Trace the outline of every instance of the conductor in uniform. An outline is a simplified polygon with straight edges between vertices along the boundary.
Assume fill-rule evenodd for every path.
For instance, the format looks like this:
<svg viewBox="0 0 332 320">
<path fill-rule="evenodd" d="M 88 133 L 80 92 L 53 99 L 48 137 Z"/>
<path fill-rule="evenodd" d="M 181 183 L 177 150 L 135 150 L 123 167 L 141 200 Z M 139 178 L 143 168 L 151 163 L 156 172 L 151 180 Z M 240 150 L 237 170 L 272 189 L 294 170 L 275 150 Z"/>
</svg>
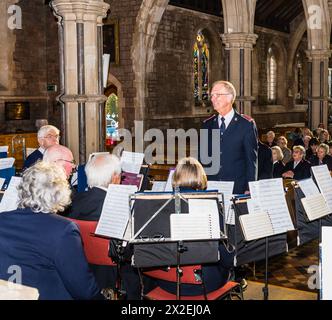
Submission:
<svg viewBox="0 0 332 320">
<path fill-rule="evenodd" d="M 242 116 L 232 107 L 236 97 L 236 91 L 234 87 L 230 82 L 224 81 L 218 81 L 213 84 L 210 96 L 213 107 L 217 113 L 203 122 L 202 129 L 206 130 L 207 139 L 201 139 L 200 152 L 202 154 L 202 145 L 207 142 L 208 146 L 203 149 L 208 151 L 208 157 L 212 157 L 212 161 L 218 161 L 217 171 L 210 173 L 207 169 L 208 180 L 217 181 L 234 181 L 234 185 L 233 194 L 240 194 L 247 193 L 249 190 L 248 182 L 257 180 L 257 162 L 258 146 L 257 129 L 254 121 L 250 121 L 247 117 Z M 204 163 L 201 158 L 206 155 L 200 154 L 200 160 L 205 168 L 211 168 L 212 163 Z M 219 146 L 220 144 L 220 154 L 216 157 L 213 156 L 213 149 Z M 211 133 L 219 130 L 218 135 Z"/>
</svg>

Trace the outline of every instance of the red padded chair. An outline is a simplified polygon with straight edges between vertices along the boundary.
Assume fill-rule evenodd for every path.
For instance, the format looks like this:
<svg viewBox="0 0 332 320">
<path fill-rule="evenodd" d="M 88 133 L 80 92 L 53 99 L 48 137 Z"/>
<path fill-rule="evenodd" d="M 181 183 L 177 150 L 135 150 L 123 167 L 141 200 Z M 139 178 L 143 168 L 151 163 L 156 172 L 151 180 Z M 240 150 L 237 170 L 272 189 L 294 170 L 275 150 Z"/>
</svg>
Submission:
<svg viewBox="0 0 332 320">
<path fill-rule="evenodd" d="M 185 296 L 181 295 L 180 298 L 182 300 L 217 300 L 227 298 L 231 299 L 233 295 L 237 296 L 239 299 L 243 300 L 243 293 L 240 284 L 232 281 L 228 281 L 224 286 L 216 290 L 206 294 L 207 295 Z M 202 285 L 203 283 L 201 278 L 199 275 L 201 272 L 201 265 L 194 265 L 190 266 L 181 266 L 182 273 L 181 280 L 181 284 L 185 284 Z M 175 267 L 170 267 L 166 270 L 162 269 L 158 269 L 150 271 L 145 271 L 142 273 L 146 276 L 157 279 L 166 281 L 175 282 L 177 281 L 177 275 Z M 168 292 L 159 287 L 157 287 L 148 293 L 144 296 L 146 299 L 153 300 L 176 300 L 177 296 L 174 294 Z"/>
<path fill-rule="evenodd" d="M 96 229 L 98 221 L 88 221 L 72 219 L 68 219 L 77 224 L 80 230 L 84 250 L 88 263 L 96 265 L 117 266 L 108 255 L 109 249 L 109 240 L 95 236 L 94 233 Z"/>
</svg>

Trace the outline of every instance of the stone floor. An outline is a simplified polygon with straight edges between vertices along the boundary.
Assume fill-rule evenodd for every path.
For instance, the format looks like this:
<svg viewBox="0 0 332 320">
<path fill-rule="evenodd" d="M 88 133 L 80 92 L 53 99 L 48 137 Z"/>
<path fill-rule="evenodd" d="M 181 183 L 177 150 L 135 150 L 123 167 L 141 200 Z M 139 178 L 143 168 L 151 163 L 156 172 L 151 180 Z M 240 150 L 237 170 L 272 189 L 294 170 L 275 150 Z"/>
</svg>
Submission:
<svg viewBox="0 0 332 320">
<path fill-rule="evenodd" d="M 313 241 L 306 244 L 289 250 L 289 252 L 269 259 L 268 279 L 270 284 L 282 287 L 306 291 L 317 296 L 317 290 L 313 290 L 309 288 L 308 283 L 309 279 L 312 274 L 308 272 L 308 268 L 313 265 L 318 266 L 318 241 Z M 255 264 L 250 264 L 247 273 L 247 279 L 256 282 L 264 282 L 265 276 L 265 261 L 262 261 Z"/>
</svg>

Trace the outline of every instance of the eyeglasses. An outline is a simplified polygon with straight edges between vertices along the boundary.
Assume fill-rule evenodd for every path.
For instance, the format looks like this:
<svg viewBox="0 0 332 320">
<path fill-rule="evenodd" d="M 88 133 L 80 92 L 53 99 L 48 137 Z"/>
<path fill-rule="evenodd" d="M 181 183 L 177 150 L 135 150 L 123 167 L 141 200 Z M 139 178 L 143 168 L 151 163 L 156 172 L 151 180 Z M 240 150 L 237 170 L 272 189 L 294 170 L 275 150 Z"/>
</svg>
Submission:
<svg viewBox="0 0 332 320">
<path fill-rule="evenodd" d="M 76 166 L 76 161 L 74 160 L 68 161 L 70 160 L 60 159 L 55 160 L 58 161 L 64 161 L 73 165 L 74 166 Z"/>
<path fill-rule="evenodd" d="M 49 135 L 43 137 L 43 138 L 48 139 L 57 139 L 57 141 L 60 137 L 60 135 L 53 135 L 49 134 Z"/>
<path fill-rule="evenodd" d="M 231 93 L 214 93 L 210 95 L 210 97 L 211 99 L 215 97 L 218 98 L 221 96 L 231 95 Z"/>
</svg>

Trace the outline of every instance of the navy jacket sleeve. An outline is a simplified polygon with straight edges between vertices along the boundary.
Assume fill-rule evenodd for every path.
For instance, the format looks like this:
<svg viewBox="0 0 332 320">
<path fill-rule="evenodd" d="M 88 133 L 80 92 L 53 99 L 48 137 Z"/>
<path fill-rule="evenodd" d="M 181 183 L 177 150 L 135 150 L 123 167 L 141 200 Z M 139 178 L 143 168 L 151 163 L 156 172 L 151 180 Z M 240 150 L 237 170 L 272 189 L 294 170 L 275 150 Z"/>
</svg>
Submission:
<svg viewBox="0 0 332 320">
<path fill-rule="evenodd" d="M 245 136 L 244 146 L 245 150 L 246 162 L 246 168 L 247 180 L 248 182 L 257 180 L 257 163 L 258 147 L 257 130 L 255 124 L 252 122 L 250 122 L 247 134 Z"/>
<path fill-rule="evenodd" d="M 80 234 L 78 228 L 74 223 L 70 223 L 65 227 L 62 235 L 59 241 L 55 258 L 55 264 L 66 288 L 73 298 L 82 300 L 91 299 L 97 296 L 100 291 L 93 275 L 89 268 L 83 249 Z"/>
</svg>

